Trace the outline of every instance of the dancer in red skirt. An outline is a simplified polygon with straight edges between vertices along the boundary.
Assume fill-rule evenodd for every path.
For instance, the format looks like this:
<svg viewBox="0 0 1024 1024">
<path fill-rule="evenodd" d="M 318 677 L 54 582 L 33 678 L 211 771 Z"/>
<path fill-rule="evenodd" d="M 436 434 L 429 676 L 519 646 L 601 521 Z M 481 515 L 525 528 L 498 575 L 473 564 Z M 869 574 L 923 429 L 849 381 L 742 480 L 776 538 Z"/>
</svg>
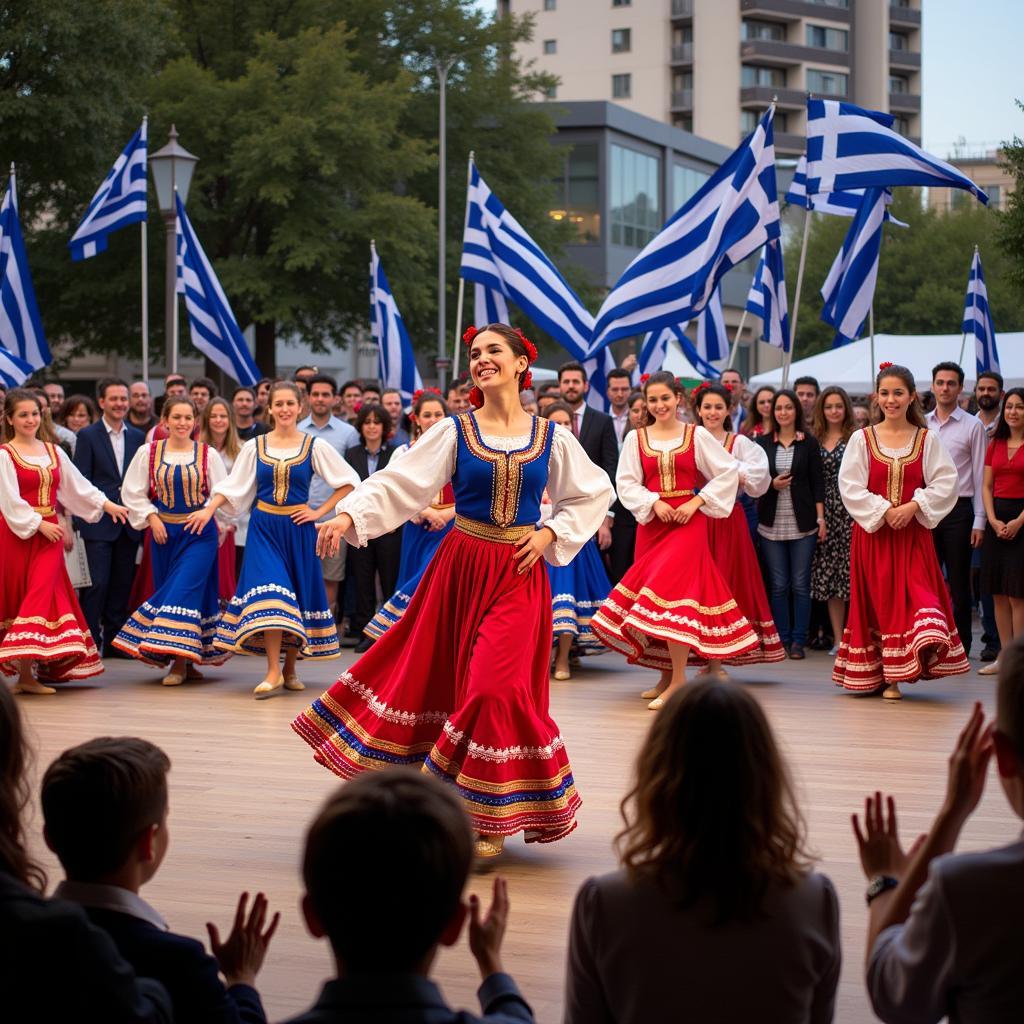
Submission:
<svg viewBox="0 0 1024 1024">
<path fill-rule="evenodd" d="M 727 518 L 732 512 L 739 484 L 738 463 L 705 428 L 678 422 L 677 413 L 684 393 L 672 374 L 658 371 L 643 384 L 649 424 L 625 436 L 615 482 L 620 502 L 635 515 L 638 525 L 634 563 L 592 619 L 591 630 L 607 646 L 626 654 L 628 661 L 662 669 L 658 685 L 642 694 L 653 711 L 661 707 L 671 692 L 684 685 L 686 663 L 691 652 L 704 659 L 731 660 L 759 647 L 759 641 L 713 558 L 708 541 L 709 518 Z"/>
<path fill-rule="evenodd" d="M 709 543 L 712 555 L 735 598 L 740 611 L 745 615 L 759 640 L 758 646 L 741 655 L 727 659 L 729 664 L 749 664 L 783 661 L 786 656 L 772 616 L 758 561 L 743 508 L 737 502 L 727 518 L 711 518 L 708 524 Z M 739 467 L 739 487 L 752 498 L 757 498 L 766 492 L 771 482 L 768 460 L 764 449 L 747 436 L 733 432 L 729 411 L 731 394 L 724 385 L 707 383 L 696 387 L 692 398 L 696 420 L 737 460 Z M 707 666 L 697 674 L 723 679 L 728 677 L 719 658 L 707 660 Z M 695 652 L 691 651 L 691 660 L 702 660 Z"/>
<path fill-rule="evenodd" d="M 927 430 L 910 370 L 883 362 L 875 384 L 882 422 L 854 432 L 847 445 L 838 477 L 843 502 L 854 521 L 852 537 L 850 611 L 833 672 L 834 683 L 852 691 L 871 692 L 884 688 L 885 699 L 901 699 L 899 684 L 927 678 L 967 673 L 969 667 L 953 618 L 950 600 L 929 533 L 954 506 L 958 492 L 956 468 L 935 433 Z"/>
<path fill-rule="evenodd" d="M 564 566 L 597 530 L 611 501 L 609 477 L 589 460 L 570 431 L 523 412 L 519 398 L 537 351 L 520 333 L 503 323 L 465 332 L 476 412 L 464 413 L 435 425 L 398 461 L 370 476 L 341 504 L 335 521 L 321 530 L 320 551 L 333 552 L 342 536 L 358 546 L 395 528 L 421 511 L 450 480 L 456 503 L 455 525 L 428 565 L 404 616 L 292 725 L 313 748 L 316 761 L 343 777 L 395 765 L 422 767 L 458 788 L 477 834 L 477 855 L 498 856 L 505 836 L 525 831 L 527 841 L 552 842 L 572 832 L 580 801 L 562 739 L 548 711 L 552 608 L 548 577 L 540 558 Z M 546 485 L 554 510 L 542 528 L 535 529 Z"/>
<path fill-rule="evenodd" d="M 41 411 L 34 394 L 18 388 L 6 394 L 0 438 L 0 617 L 0 672 L 19 676 L 13 692 L 51 695 L 56 691 L 33 676 L 33 665 L 40 663 L 40 676 L 58 682 L 101 674 L 103 667 L 66 571 L 63 546 L 63 529 L 58 523 L 57 506 L 90 522 L 97 522 L 105 512 L 118 522 L 125 522 L 129 510 L 110 501 L 80 474 L 59 446 L 40 439 Z"/>
</svg>

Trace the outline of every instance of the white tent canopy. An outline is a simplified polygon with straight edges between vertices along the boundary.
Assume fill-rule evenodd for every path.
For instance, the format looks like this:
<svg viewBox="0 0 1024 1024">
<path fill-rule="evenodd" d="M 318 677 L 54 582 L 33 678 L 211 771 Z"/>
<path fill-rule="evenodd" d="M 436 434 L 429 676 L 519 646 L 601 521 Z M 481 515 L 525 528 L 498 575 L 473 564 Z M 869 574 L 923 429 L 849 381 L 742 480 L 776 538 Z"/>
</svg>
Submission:
<svg viewBox="0 0 1024 1024">
<path fill-rule="evenodd" d="M 814 376 L 822 386 L 839 385 L 852 394 L 866 395 L 872 392 L 879 362 L 887 361 L 905 366 L 913 373 L 919 390 L 930 390 L 932 366 L 943 361 L 960 361 L 962 334 L 952 335 L 902 335 L 876 334 L 874 340 L 875 362 L 872 366 L 870 338 L 863 338 L 853 343 L 793 362 L 789 372 L 790 385 L 799 376 Z M 1001 371 L 1007 387 L 1024 385 L 1024 332 L 997 334 Z M 973 386 L 976 374 L 976 361 L 973 337 L 968 337 L 962 363 L 965 373 L 965 386 Z M 765 385 L 781 387 L 782 367 L 751 377 L 749 388 Z"/>
</svg>

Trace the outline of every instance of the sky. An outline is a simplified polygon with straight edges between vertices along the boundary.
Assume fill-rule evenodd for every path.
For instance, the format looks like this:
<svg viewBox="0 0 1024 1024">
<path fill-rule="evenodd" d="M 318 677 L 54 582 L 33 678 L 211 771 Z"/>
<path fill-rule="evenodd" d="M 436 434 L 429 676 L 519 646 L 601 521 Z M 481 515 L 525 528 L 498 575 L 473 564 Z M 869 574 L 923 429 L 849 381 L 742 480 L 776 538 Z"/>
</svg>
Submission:
<svg viewBox="0 0 1024 1024">
<path fill-rule="evenodd" d="M 1022 24 L 1024 5 L 1020 0 L 922 0 L 923 45 L 922 79 L 923 147 L 938 156 L 947 157 L 959 139 L 965 140 L 968 152 L 988 150 L 1016 135 L 1024 138 L 1024 112 L 1015 106 L 1015 97 L 1024 101 L 1024 28 Z M 493 13 L 496 0 L 475 0 L 479 9 Z M 668 0 L 637 0 L 646 3 Z"/>
</svg>

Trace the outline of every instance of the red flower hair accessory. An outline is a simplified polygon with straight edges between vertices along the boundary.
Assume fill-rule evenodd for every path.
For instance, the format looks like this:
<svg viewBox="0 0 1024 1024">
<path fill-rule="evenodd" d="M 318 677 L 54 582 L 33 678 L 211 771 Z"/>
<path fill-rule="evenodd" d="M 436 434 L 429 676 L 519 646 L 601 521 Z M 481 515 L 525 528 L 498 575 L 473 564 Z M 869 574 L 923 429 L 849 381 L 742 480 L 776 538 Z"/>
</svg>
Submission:
<svg viewBox="0 0 1024 1024">
<path fill-rule="evenodd" d="M 474 326 L 472 325 L 467 328 L 462 337 L 463 344 L 469 345 L 475 337 L 479 330 Z"/>
<path fill-rule="evenodd" d="M 433 387 L 429 387 L 427 388 L 419 389 L 414 392 L 412 397 L 412 401 L 414 404 L 420 400 L 424 395 L 433 394 L 440 397 L 441 393 L 440 389 Z"/>
<path fill-rule="evenodd" d="M 522 380 L 522 390 L 532 389 L 533 383 L 532 373 L 528 370 L 525 374 Z"/>
<path fill-rule="evenodd" d="M 701 383 L 695 386 L 691 393 L 691 399 L 696 400 L 702 392 L 710 388 L 712 384 L 708 381 L 702 381 Z"/>
<path fill-rule="evenodd" d="M 521 329 L 515 327 L 515 332 L 520 339 L 526 350 L 526 355 L 530 364 L 533 364 L 538 359 L 538 352 L 536 347 L 524 334 Z"/>
<path fill-rule="evenodd" d="M 879 364 L 879 371 L 887 369 L 893 366 L 895 364 L 890 361 L 885 361 Z"/>
<path fill-rule="evenodd" d="M 644 385 L 650 378 L 650 373 L 645 373 L 640 376 L 639 380 L 641 385 Z"/>
<path fill-rule="evenodd" d="M 468 396 L 468 400 L 474 408 L 480 408 L 484 403 L 484 398 L 482 390 L 478 386 L 474 385 L 470 390 Z"/>
</svg>

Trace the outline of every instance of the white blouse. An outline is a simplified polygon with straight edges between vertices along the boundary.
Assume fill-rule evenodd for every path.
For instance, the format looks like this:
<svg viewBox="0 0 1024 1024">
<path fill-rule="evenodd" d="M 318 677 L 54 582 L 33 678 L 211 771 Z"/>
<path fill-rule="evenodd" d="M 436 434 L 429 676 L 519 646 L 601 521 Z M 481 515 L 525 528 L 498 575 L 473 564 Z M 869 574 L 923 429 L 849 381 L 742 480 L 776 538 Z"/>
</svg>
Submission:
<svg viewBox="0 0 1024 1024">
<path fill-rule="evenodd" d="M 346 540 L 361 548 L 371 539 L 392 531 L 431 504 L 455 471 L 458 438 L 456 422 L 450 418 L 432 426 L 398 461 L 371 475 L 337 507 L 352 518 L 353 526 L 346 534 Z M 589 459 L 570 429 L 555 424 L 547 485 L 552 511 L 547 523 L 557 538 L 545 551 L 545 560 L 554 565 L 567 565 L 599 528 L 615 495 L 607 475 Z M 481 435 L 487 447 L 510 452 L 527 446 L 530 436 L 506 437 Z"/>
<path fill-rule="evenodd" d="M 708 482 L 700 489 L 700 496 L 705 501 L 700 511 L 712 518 L 725 518 L 730 515 L 738 492 L 739 463 L 708 430 L 699 426 L 694 428 L 694 446 L 696 467 Z M 626 435 L 619 459 L 616 477 L 616 488 L 620 501 L 632 513 L 639 524 L 649 523 L 654 516 L 653 507 L 661 496 L 645 486 L 639 446 L 639 431 L 635 430 Z M 653 449 L 663 453 L 679 446 L 682 434 L 674 438 L 660 439 L 648 435 L 648 442 Z"/>
<path fill-rule="evenodd" d="M 138 448 L 126 472 L 122 486 L 122 503 L 130 509 L 129 522 L 134 529 L 141 530 L 148 526 L 148 516 L 159 511 L 150 499 L 150 454 L 152 446 L 160 442 L 150 442 Z M 227 471 L 219 453 L 211 447 L 208 452 L 207 463 L 208 481 L 211 489 L 227 477 Z M 189 464 L 193 458 L 193 450 L 175 451 L 165 448 L 163 461 L 175 465 Z M 232 525 L 232 520 L 218 511 L 217 518 L 224 525 Z"/>
<path fill-rule="evenodd" d="M 107 500 L 105 494 L 89 482 L 73 464 L 63 449 L 55 446 L 59 463 L 60 483 L 55 496 L 55 504 L 59 504 L 68 512 L 90 523 L 98 522 L 103 514 L 103 504 Z M 36 533 L 43 518 L 20 495 L 15 466 L 8 452 L 0 450 L 0 511 L 13 533 L 21 539 L 27 539 Z M 49 466 L 49 454 L 25 456 L 19 452 L 20 457 L 26 462 L 36 466 Z"/>
<path fill-rule="evenodd" d="M 868 533 L 876 532 L 883 523 L 886 511 L 893 506 L 886 497 L 874 493 L 868 489 L 870 459 L 864 430 L 856 430 L 848 441 L 839 471 L 838 484 L 843 503 L 853 519 Z M 925 528 L 932 529 L 950 512 L 957 500 L 959 489 L 956 469 L 948 453 L 935 432 L 930 430 L 926 433 L 923 455 L 923 470 L 926 487 L 915 489 L 911 500 L 917 501 L 920 509 L 915 517 Z M 879 445 L 881 452 L 889 457 L 907 456 L 910 452 L 913 442 L 900 449 L 892 449 Z"/>
<path fill-rule="evenodd" d="M 253 504 L 257 491 L 256 471 L 257 457 L 257 438 L 252 438 L 244 443 L 230 472 L 225 479 L 211 489 L 211 496 L 219 494 L 225 498 L 236 516 L 249 511 Z M 333 489 L 349 486 L 356 487 L 360 483 L 357 471 L 329 444 L 320 438 L 313 438 L 311 453 L 313 472 L 318 475 Z M 302 449 L 301 439 L 293 448 L 278 448 L 268 445 L 266 449 L 268 455 L 276 460 L 294 457 Z"/>
<path fill-rule="evenodd" d="M 750 498 L 758 498 L 766 493 L 771 483 L 771 478 L 767 453 L 763 447 L 744 434 L 736 434 L 732 454 L 739 464 L 740 487 Z"/>
</svg>

